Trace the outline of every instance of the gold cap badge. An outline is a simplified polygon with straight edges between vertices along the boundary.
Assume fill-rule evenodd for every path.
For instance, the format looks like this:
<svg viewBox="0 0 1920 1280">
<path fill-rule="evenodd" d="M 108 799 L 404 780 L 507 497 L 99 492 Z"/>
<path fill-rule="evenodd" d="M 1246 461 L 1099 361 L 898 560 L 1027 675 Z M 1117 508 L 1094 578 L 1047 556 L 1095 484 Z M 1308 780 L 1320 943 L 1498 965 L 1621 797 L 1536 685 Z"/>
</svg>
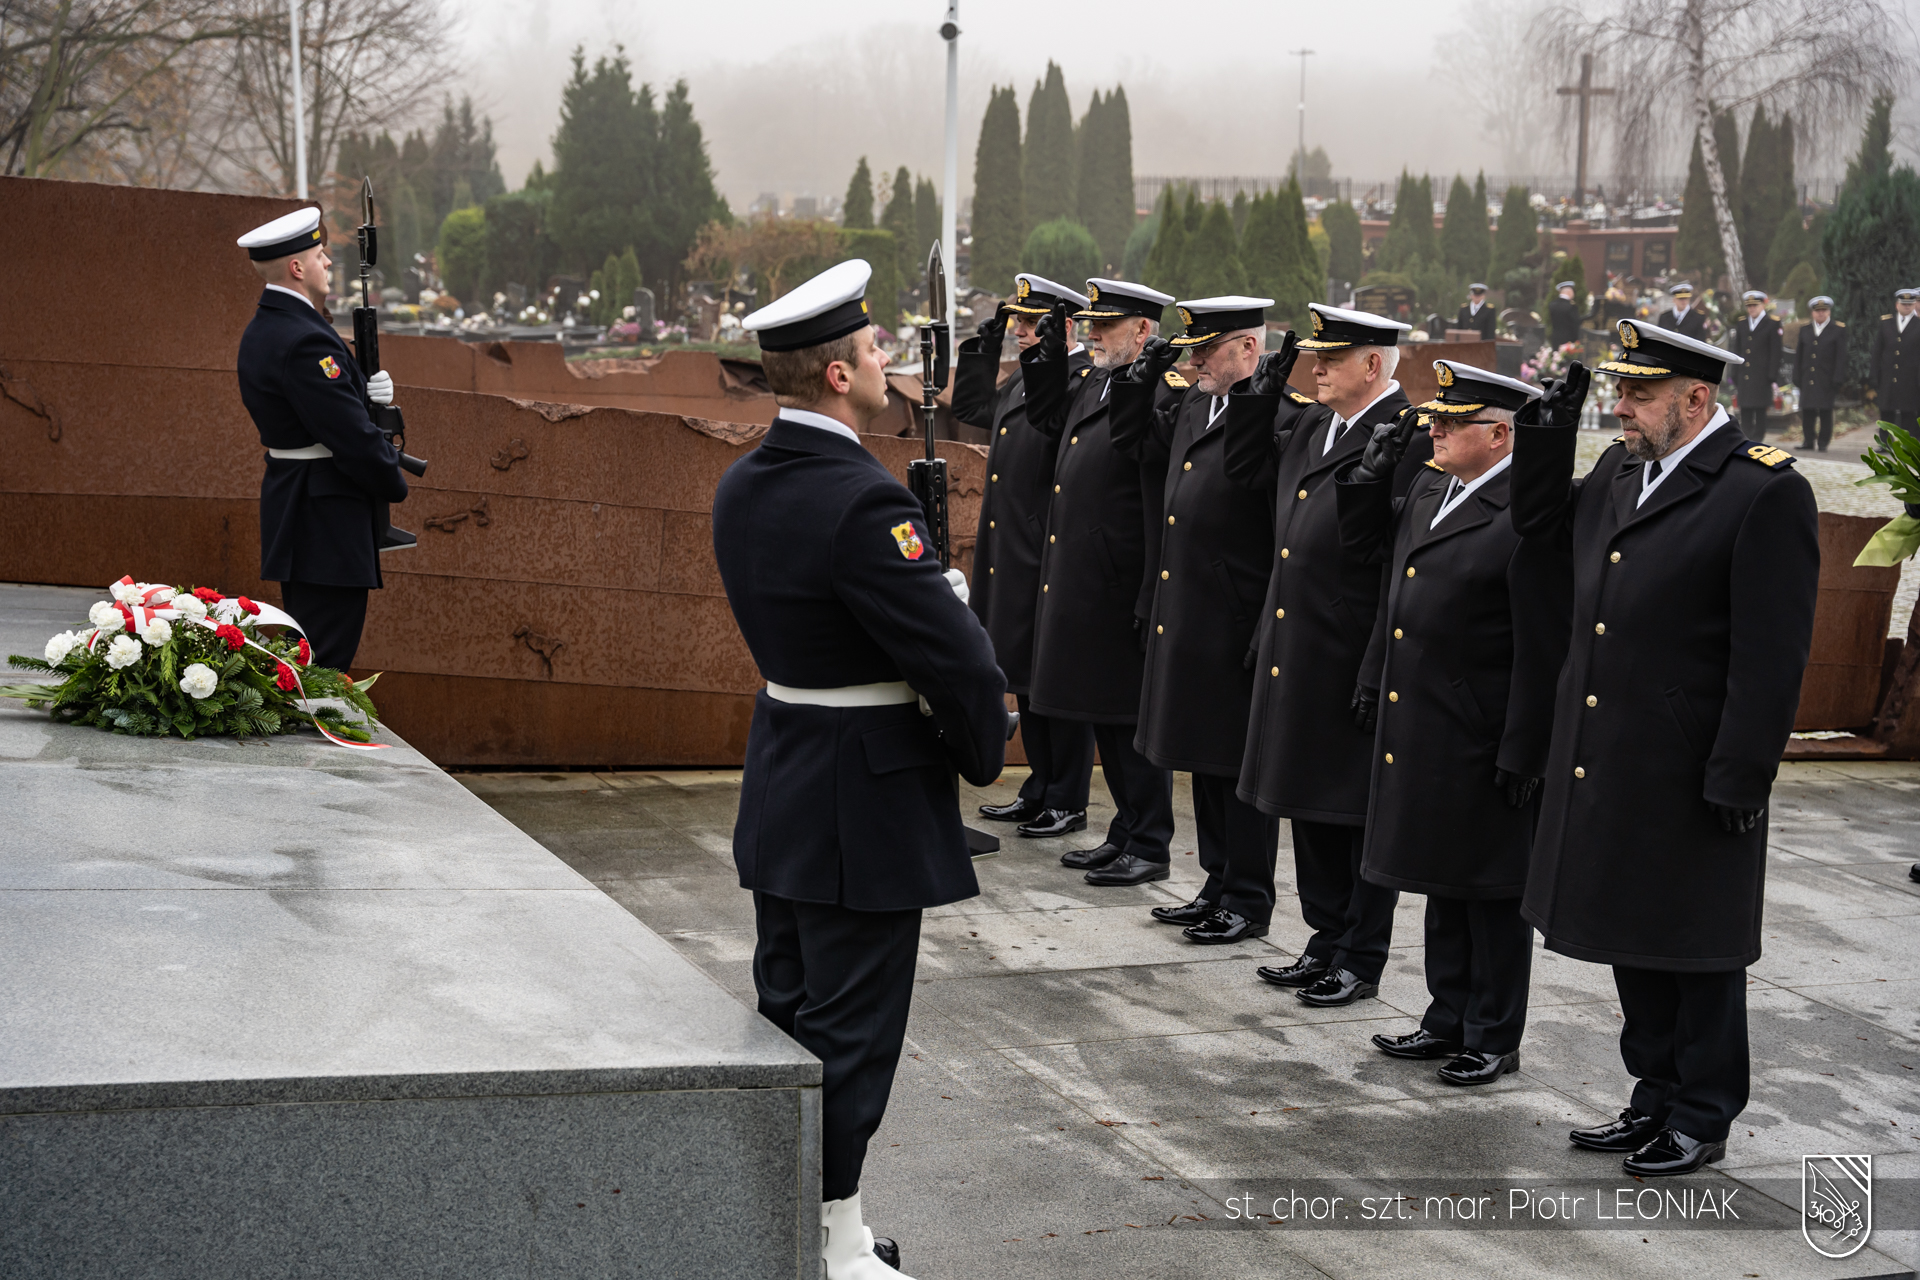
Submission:
<svg viewBox="0 0 1920 1280">
<path fill-rule="evenodd" d="M 1628 320 L 1622 320 L 1616 325 L 1622 346 L 1629 350 L 1636 349 L 1640 343 L 1640 338 L 1636 328 Z"/>
<path fill-rule="evenodd" d="M 1100 294 L 1097 286 L 1089 282 L 1088 289 L 1089 302 L 1098 302 Z"/>
<path fill-rule="evenodd" d="M 1020 299 L 1024 299 L 1028 297 L 1031 290 L 1031 286 L 1029 281 L 1023 278 L 1017 281 L 1017 285 L 1016 296 Z"/>
<path fill-rule="evenodd" d="M 1177 309 L 1184 326 L 1191 328 L 1194 323 L 1192 315 L 1187 308 L 1181 307 Z"/>
<path fill-rule="evenodd" d="M 1436 363 L 1436 377 L 1438 386 L 1442 388 L 1449 388 L 1454 384 L 1455 375 L 1452 369 L 1444 363 Z"/>
</svg>

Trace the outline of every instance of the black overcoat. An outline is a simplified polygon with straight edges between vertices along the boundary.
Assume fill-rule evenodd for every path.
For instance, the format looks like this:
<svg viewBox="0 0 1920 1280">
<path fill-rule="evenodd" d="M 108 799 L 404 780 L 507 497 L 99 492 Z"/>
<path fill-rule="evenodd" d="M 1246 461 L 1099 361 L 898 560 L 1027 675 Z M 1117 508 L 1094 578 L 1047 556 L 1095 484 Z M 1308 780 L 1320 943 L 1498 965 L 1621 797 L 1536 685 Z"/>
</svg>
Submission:
<svg viewBox="0 0 1920 1280">
<path fill-rule="evenodd" d="M 1000 774 L 1007 735 L 1004 684 L 985 632 L 945 581 L 917 500 L 859 443 L 809 425 L 776 419 L 759 446 L 731 466 L 717 488 L 713 511 L 714 553 L 733 614 L 763 677 L 791 688 L 820 689 L 905 680 L 931 707 L 930 717 L 915 704 L 842 708 L 795 704 L 758 693 L 750 729 L 733 847 L 741 886 L 780 897 L 874 911 L 933 907 L 973 896 L 978 890 L 960 818 L 954 772 L 981 786 Z"/>
<path fill-rule="evenodd" d="M 1656 322 L 1659 327 L 1699 341 L 1706 341 L 1705 330 L 1705 315 L 1697 308 L 1690 308 L 1684 317 L 1678 316 L 1672 308 L 1661 313 Z"/>
<path fill-rule="evenodd" d="M 1566 652 L 1570 569 L 1566 538 L 1520 539 L 1509 514 L 1511 466 L 1490 477 L 1434 527 L 1450 478 L 1429 461 L 1398 500 L 1387 481 L 1337 484 L 1345 554 L 1390 571 L 1361 674 L 1361 682 L 1380 691 L 1362 874 L 1373 883 L 1406 891 L 1469 899 L 1518 899 L 1524 886 L 1537 802 L 1515 810 L 1493 780 L 1498 769 L 1526 778 L 1545 775 L 1554 685 Z"/>
<path fill-rule="evenodd" d="M 1463 330 L 1477 330 L 1484 340 L 1493 340 L 1496 335 L 1497 314 L 1492 305 L 1488 303 L 1482 305 L 1477 314 L 1472 313 L 1470 304 L 1464 304 L 1459 308 L 1453 328 Z"/>
<path fill-rule="evenodd" d="M 270 287 L 264 290 L 240 344 L 236 366 L 241 395 L 265 448 L 298 449 L 317 444 L 332 449 L 333 457 L 295 460 L 266 457 L 260 499 L 262 579 L 370 589 L 382 586 L 376 539 L 386 524 L 379 504 L 401 502 L 409 489 L 395 449 L 371 419 L 362 372 L 346 344 L 322 315 L 305 301 Z"/>
<path fill-rule="evenodd" d="M 1248 659 L 1272 554 L 1271 495 L 1233 482 L 1225 470 L 1225 410 L 1209 425 L 1213 397 L 1191 387 L 1155 408 L 1156 387 L 1117 383 L 1111 389 L 1114 440 L 1119 451 L 1148 465 L 1165 460 L 1160 554 L 1150 566 L 1156 576 L 1138 713 L 1137 748 L 1157 767 L 1227 777 L 1239 775 L 1252 685 Z"/>
<path fill-rule="evenodd" d="M 1525 538 L 1571 536 L 1573 574 L 1571 644 L 1556 686 L 1551 749 L 1522 912 L 1555 951 L 1584 960 L 1657 970 L 1703 972 L 1740 969 L 1760 957 L 1767 820 L 1741 836 L 1724 832 L 1710 804 L 1763 809 L 1793 724 L 1811 637 L 1819 566 L 1816 504 L 1786 451 L 1747 441 L 1722 410 L 1704 438 L 1639 508 L 1643 465 L 1618 444 L 1605 451 L 1585 478 L 1570 480 L 1577 433 L 1569 428 L 1518 427 L 1511 511 Z"/>
<path fill-rule="evenodd" d="M 981 351 L 978 337 L 963 342 L 955 360 L 954 415 L 959 421 L 991 431 L 987 480 L 980 510 L 970 584 L 970 606 L 986 628 L 1011 692 L 1029 693 L 1034 636 L 1034 609 L 1039 587 L 1039 566 L 1054 478 L 1056 440 L 1034 429 L 1026 416 L 1024 379 L 1015 376 L 996 389 L 1000 366 L 999 353 Z M 1090 359 L 1081 350 L 1069 357 L 1071 371 L 1090 366 Z"/>
<path fill-rule="evenodd" d="M 1550 341 L 1555 348 L 1578 341 L 1581 336 L 1581 314 L 1574 302 L 1561 298 L 1556 294 L 1549 302 L 1549 321 Z"/>
<path fill-rule="evenodd" d="M 1783 332 L 1777 318 L 1764 314 L 1756 327 L 1743 315 L 1732 323 L 1730 349 L 1747 362 L 1730 370 L 1740 408 L 1770 408 L 1784 352 Z"/>
<path fill-rule="evenodd" d="M 1805 409 L 1832 409 L 1836 394 L 1845 376 L 1847 352 L 1847 334 L 1844 322 L 1831 319 L 1817 337 L 1810 322 L 1799 329 L 1794 353 L 1793 382 L 1800 391 L 1800 408 Z"/>
<path fill-rule="evenodd" d="M 1900 332 L 1897 316 L 1891 314 L 1880 317 L 1870 354 L 1869 383 L 1876 391 L 1876 405 L 1883 419 L 1891 419 L 1895 413 L 1920 413 L 1920 318 L 1909 319 L 1905 332 Z"/>
<path fill-rule="evenodd" d="M 1366 819 L 1372 736 L 1353 726 L 1350 704 L 1377 612 L 1384 572 L 1379 562 L 1362 563 L 1343 554 L 1334 473 L 1360 456 L 1375 426 L 1395 418 L 1409 404 L 1397 385 L 1340 432 L 1330 452 L 1324 451 L 1333 410 L 1291 392 L 1282 397 L 1239 395 L 1232 397 L 1228 469 L 1237 481 L 1274 499 L 1274 554 L 1264 587 L 1254 662 L 1253 713 L 1248 724 L 1238 795 L 1267 814 L 1303 820 L 1359 826 Z M 1431 440 L 1417 432 L 1392 483 L 1400 491 L 1431 454 Z"/>
</svg>

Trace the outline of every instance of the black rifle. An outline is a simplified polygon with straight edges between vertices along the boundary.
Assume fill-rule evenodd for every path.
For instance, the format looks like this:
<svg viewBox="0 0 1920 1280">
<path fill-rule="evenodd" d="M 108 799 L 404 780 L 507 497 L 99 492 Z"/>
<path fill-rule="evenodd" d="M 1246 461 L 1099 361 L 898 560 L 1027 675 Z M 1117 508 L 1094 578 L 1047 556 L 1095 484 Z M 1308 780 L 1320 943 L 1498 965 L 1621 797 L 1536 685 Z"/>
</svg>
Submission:
<svg viewBox="0 0 1920 1280">
<path fill-rule="evenodd" d="M 363 179 L 362 204 L 363 220 L 357 231 L 362 304 L 352 312 L 356 361 L 367 379 L 380 372 L 378 348 L 378 310 L 370 302 L 370 277 L 378 255 L 375 209 L 370 177 Z M 395 405 L 370 404 L 368 408 L 373 421 L 399 453 L 399 466 L 416 477 L 424 476 L 428 463 L 405 452 L 405 427 L 401 410 Z M 381 503 L 377 513 L 383 528 L 379 541 L 379 551 L 404 549 L 417 545 L 416 535 L 391 525 L 388 504 Z"/>
</svg>

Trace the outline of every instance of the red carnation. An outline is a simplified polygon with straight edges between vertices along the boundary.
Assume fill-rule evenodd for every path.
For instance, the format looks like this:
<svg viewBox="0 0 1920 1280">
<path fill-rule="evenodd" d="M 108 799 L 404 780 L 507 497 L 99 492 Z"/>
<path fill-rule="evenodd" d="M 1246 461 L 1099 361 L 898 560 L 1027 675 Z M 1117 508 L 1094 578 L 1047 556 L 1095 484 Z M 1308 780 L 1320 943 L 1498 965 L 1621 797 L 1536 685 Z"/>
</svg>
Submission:
<svg viewBox="0 0 1920 1280">
<path fill-rule="evenodd" d="M 239 596 L 237 599 L 240 606 L 245 612 L 251 615 L 258 615 L 260 611 L 260 606 L 245 596 Z"/>
<path fill-rule="evenodd" d="M 277 662 L 276 687 L 281 690 L 291 692 L 298 687 L 297 678 L 292 668 L 284 662 Z"/>
<path fill-rule="evenodd" d="M 215 629 L 216 638 L 226 643 L 230 650 L 240 650 L 246 644 L 244 634 L 236 627 L 230 624 L 222 624 Z"/>
<path fill-rule="evenodd" d="M 311 650 L 308 642 L 304 637 L 298 640 L 297 654 L 299 663 L 303 666 L 310 665 L 311 659 Z"/>
<path fill-rule="evenodd" d="M 191 595 L 209 605 L 218 602 L 224 598 L 218 590 L 204 587 L 194 589 Z"/>
</svg>

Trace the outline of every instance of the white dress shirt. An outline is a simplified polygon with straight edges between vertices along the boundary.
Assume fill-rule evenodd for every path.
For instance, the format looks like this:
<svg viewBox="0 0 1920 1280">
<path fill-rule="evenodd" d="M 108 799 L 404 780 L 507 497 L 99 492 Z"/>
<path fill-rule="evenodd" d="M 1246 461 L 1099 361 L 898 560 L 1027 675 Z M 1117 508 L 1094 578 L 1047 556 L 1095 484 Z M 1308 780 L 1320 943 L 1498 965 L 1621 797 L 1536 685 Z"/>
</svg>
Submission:
<svg viewBox="0 0 1920 1280">
<path fill-rule="evenodd" d="M 1828 322 L 1814 322 L 1812 326 L 1813 335 L 1817 338 L 1822 334 L 1826 325 Z"/>
<path fill-rule="evenodd" d="M 1329 426 L 1328 434 L 1323 449 L 1323 456 L 1329 453 L 1334 444 L 1350 422 L 1335 411 Z M 1390 380 L 1386 387 L 1370 402 L 1356 414 L 1353 420 L 1363 417 L 1382 400 L 1401 389 L 1397 380 Z"/>
<path fill-rule="evenodd" d="M 845 424 L 827 415 L 802 409 L 789 408 L 783 406 L 778 409 L 778 416 L 782 419 L 799 424 L 836 433 L 860 445 L 859 435 Z"/>
<path fill-rule="evenodd" d="M 1508 469 L 1512 462 L 1512 454 L 1510 450 L 1487 470 L 1470 482 L 1464 484 L 1456 477 L 1449 477 L 1448 488 L 1441 504 L 1430 524 L 1430 530 L 1435 528 L 1473 493 L 1485 483 Z"/>
<path fill-rule="evenodd" d="M 278 284 L 268 283 L 265 289 L 278 291 L 298 299 L 312 308 L 313 304 L 305 294 Z"/>
<path fill-rule="evenodd" d="M 1914 313 L 1909 313 L 1903 315 L 1896 313 L 1896 318 L 1897 332 L 1904 333 L 1904 330 Z"/>
<path fill-rule="evenodd" d="M 1723 406 L 1717 406 L 1713 418 L 1687 443 L 1665 457 L 1643 464 L 1641 493 L 1636 503 L 1636 507 L 1644 504 L 1652 493 L 1685 459 L 1698 444 L 1730 419 Z"/>
</svg>

